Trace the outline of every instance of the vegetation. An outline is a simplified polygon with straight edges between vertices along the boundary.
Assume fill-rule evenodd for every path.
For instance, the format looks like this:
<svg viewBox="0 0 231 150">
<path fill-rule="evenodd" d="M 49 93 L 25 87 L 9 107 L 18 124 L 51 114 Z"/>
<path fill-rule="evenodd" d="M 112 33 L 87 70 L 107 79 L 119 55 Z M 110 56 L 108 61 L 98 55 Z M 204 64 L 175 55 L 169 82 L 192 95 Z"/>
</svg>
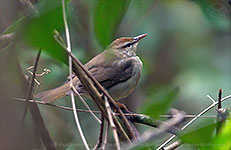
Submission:
<svg viewBox="0 0 231 150">
<path fill-rule="evenodd" d="M 229 1 L 197 0 L 192 1 L 186 0 L 167 0 L 163 1 L 133 0 L 65 0 L 65 11 L 61 0 L 24 0 L 20 1 L 0 1 L 0 72 L 1 132 L 0 149 L 56 149 L 65 150 L 95 148 L 97 144 L 102 148 L 104 137 L 108 135 L 106 149 L 118 149 L 118 145 L 123 149 L 157 149 L 161 147 L 168 149 L 231 149 L 230 139 L 231 135 L 230 115 L 231 85 L 231 53 L 230 49 L 231 29 L 231 8 Z M 92 111 L 91 114 L 85 104 L 76 96 L 75 100 L 79 119 L 83 134 L 78 130 L 76 125 L 77 121 L 73 114 L 73 103 L 69 95 L 51 104 L 43 104 L 39 101 L 30 101 L 36 93 L 56 87 L 63 84 L 69 75 L 68 70 L 69 62 L 67 49 L 68 45 L 68 34 L 70 37 L 71 49 L 76 58 L 72 57 L 73 71 L 82 79 L 91 81 L 91 77 L 82 70 L 78 60 L 84 64 L 97 54 L 101 52 L 116 38 L 126 36 L 135 36 L 144 33 L 148 33 L 147 37 L 139 44 L 137 52 L 143 63 L 142 75 L 138 85 L 134 92 L 125 99 L 120 101 L 128 108 L 129 112 L 123 109 L 121 114 L 116 106 L 112 105 L 105 107 L 105 100 L 99 96 L 99 91 L 94 91 L 89 82 L 85 82 L 92 90 L 94 96 L 93 100 L 87 99 L 87 103 Z M 132 133 L 139 141 L 133 140 Z M 130 121 L 128 125 L 122 121 L 126 120 Z M 87 141 L 83 145 L 83 135 Z M 116 129 L 111 126 L 114 120 Z M 121 123 L 124 132 L 118 127 Z M 65 27 L 65 16 L 68 26 Z M 71 34 L 66 33 L 68 27 Z M 169 143 L 164 142 L 170 138 Z M 104 109 L 99 109 L 99 104 Z M 99 123 L 104 121 L 104 126 Z M 134 130 L 129 132 L 129 127 Z M 107 98 L 109 102 L 113 104 L 111 100 Z M 112 120 L 108 114 L 112 114 Z M 125 131 L 128 137 L 124 136 Z M 101 115 L 103 111 L 106 115 Z"/>
</svg>

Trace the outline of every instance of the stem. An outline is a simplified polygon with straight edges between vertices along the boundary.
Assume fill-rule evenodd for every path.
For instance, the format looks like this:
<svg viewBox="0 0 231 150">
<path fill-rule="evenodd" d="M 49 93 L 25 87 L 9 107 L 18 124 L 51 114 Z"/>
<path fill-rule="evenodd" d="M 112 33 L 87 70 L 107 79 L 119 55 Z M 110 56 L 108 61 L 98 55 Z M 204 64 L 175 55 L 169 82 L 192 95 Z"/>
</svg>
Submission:
<svg viewBox="0 0 231 150">
<path fill-rule="evenodd" d="M 108 115 L 110 125 L 112 129 L 114 138 L 116 144 L 117 150 L 120 150 L 120 145 L 118 136 L 115 124 L 114 123 L 112 116 L 112 111 L 109 104 L 107 100 L 107 97 L 105 96 L 104 95 L 105 99 L 105 104 Z"/>
<path fill-rule="evenodd" d="M 84 145 L 87 150 L 91 150 L 90 149 L 85 138 L 79 121 L 78 116 L 76 109 L 75 99 L 74 98 L 74 94 L 72 90 L 71 91 L 71 95 L 70 93 L 72 104 L 74 115 L 75 121 L 80 134 L 82 140 Z M 63 16 L 64 23 L 66 36 L 67 48 L 68 51 L 71 52 L 71 48 L 70 37 L 67 21 L 65 7 L 65 0 L 62 0 L 62 4 Z M 69 55 L 68 60 L 69 58 L 69 74 L 70 78 L 72 75 L 72 59 Z M 73 87 L 72 79 L 71 77 L 70 79 L 70 87 Z"/>
<path fill-rule="evenodd" d="M 191 120 L 180 129 L 183 130 L 186 128 L 196 120 L 202 115 L 204 114 L 212 108 L 218 104 L 218 101 L 215 102 L 215 100 L 209 95 L 206 96 L 213 101 L 214 101 L 213 103 L 206 108 L 197 115 Z M 161 149 L 166 145 L 173 139 L 177 136 L 173 135 L 157 148 L 157 150 L 160 150 Z M 231 95 L 229 95 L 221 99 L 221 103 L 222 102 L 230 98 L 231 98 Z"/>
</svg>

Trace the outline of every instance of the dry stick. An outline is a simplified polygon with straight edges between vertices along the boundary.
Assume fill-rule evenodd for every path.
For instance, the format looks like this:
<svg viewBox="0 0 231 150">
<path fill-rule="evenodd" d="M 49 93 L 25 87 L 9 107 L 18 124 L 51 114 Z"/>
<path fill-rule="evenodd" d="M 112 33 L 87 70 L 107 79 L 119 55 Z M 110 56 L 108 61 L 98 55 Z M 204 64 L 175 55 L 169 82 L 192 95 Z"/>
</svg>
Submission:
<svg viewBox="0 0 231 150">
<path fill-rule="evenodd" d="M 91 80 L 90 80 L 86 74 L 82 69 L 76 62 L 76 58 L 71 60 L 73 60 L 73 69 L 75 73 L 78 77 L 81 82 L 88 91 L 90 94 L 92 98 L 95 102 L 103 115 L 104 115 L 105 119 L 107 119 L 107 121 L 109 121 L 105 107 L 104 101 L 102 100 L 101 95 L 94 85 L 93 84 Z M 124 132 L 121 131 L 119 127 L 117 128 L 120 133 L 125 137 Z M 117 127 L 120 123 L 119 122 L 115 122 Z"/>
<path fill-rule="evenodd" d="M 143 143 L 148 141 L 149 140 L 157 138 L 164 133 L 169 130 L 173 127 L 177 125 L 181 122 L 182 122 L 184 118 L 184 114 L 186 114 L 182 111 L 179 111 L 175 109 L 173 109 L 172 112 L 177 116 L 176 118 L 172 118 L 164 122 L 160 125 L 158 130 L 154 132 L 147 132 L 143 134 L 140 138 L 139 142 L 136 142 L 129 146 L 128 149 L 132 149 L 139 145 L 139 144 L 143 144 Z"/>
<path fill-rule="evenodd" d="M 159 117 L 164 118 L 170 118 L 171 117 L 172 118 L 177 116 L 171 115 L 159 115 Z M 210 115 L 206 116 L 200 116 L 200 118 L 215 118 L 218 116 L 214 115 Z M 184 114 L 184 118 L 193 118 L 197 116 L 193 114 L 194 115 L 190 114 L 186 114 L 185 116 Z"/>
<path fill-rule="evenodd" d="M 100 148 L 102 145 L 103 139 L 104 125 L 104 120 L 105 120 L 103 115 L 101 113 L 101 119 L 100 132 L 98 141 L 94 149 L 95 150 L 101 149 Z"/>
<path fill-rule="evenodd" d="M 32 76 L 30 82 L 26 97 L 26 103 L 24 112 L 23 117 L 23 121 L 22 125 L 24 126 L 25 119 L 27 112 L 27 110 L 30 98 L 31 99 L 33 99 L 32 94 L 34 84 L 34 80 L 36 75 L 36 69 L 37 71 L 38 62 L 41 54 L 41 50 L 40 48 L 36 58 L 34 65 L 34 68 Z"/>
<path fill-rule="evenodd" d="M 223 89 L 219 88 L 218 99 L 218 109 L 221 109 L 222 108 L 221 101 L 222 94 L 222 90 Z"/>
<path fill-rule="evenodd" d="M 132 139 L 136 139 L 136 138 L 133 132 L 129 122 L 122 111 L 118 106 L 111 96 L 108 93 L 101 85 L 91 74 L 82 64 L 73 54 L 65 49 L 69 56 L 71 56 L 74 61 L 75 62 L 79 69 L 79 66 L 87 75 L 96 85 L 99 89 L 108 99 L 112 104 L 113 106 L 118 112 L 121 116 L 122 120 L 123 121 L 125 125 L 128 130 L 130 138 Z M 89 90 L 91 90 L 90 88 Z M 92 96 L 94 96 L 93 94 Z"/>
<path fill-rule="evenodd" d="M 163 122 L 154 119 L 146 115 L 134 113 L 126 113 L 123 115 L 128 116 L 133 116 L 133 117 L 132 121 L 138 123 L 149 126 L 153 127 L 158 128 L 158 126 Z M 57 105 L 49 103 L 45 103 L 41 101 L 35 101 L 31 100 L 29 101 L 30 103 L 34 102 L 43 105 L 45 105 L 53 107 L 60 109 L 71 111 L 73 111 L 73 108 L 64 106 Z M 117 125 L 116 123 L 119 121 L 117 119 L 114 115 L 113 118 L 116 125 L 121 131 L 121 133 L 123 133 L 127 141 L 131 143 L 130 139 L 129 139 L 124 130 L 120 124 Z M 101 114 L 101 111 L 90 110 L 80 109 L 75 109 L 79 112 L 91 113 L 92 112 L 97 114 Z M 181 132 L 179 130 L 178 128 L 173 128 L 167 131 L 168 132 L 175 135 Z M 169 118 L 170 117 L 174 118 L 178 116 L 174 115 L 162 115 L 160 116 L 165 116 Z M 199 117 L 212 118 L 216 118 L 216 115 L 212 116 L 201 116 Z M 190 117 L 189 118 L 195 117 L 195 115 L 184 115 L 184 118 Z M 25 101 L 25 99 L 17 98 L 13 98 L 13 99 L 26 102 Z M 119 114 L 117 113 L 113 113 L 117 116 L 119 116 Z"/>
<path fill-rule="evenodd" d="M 105 130 L 104 140 L 102 146 L 102 150 L 105 150 L 107 142 L 108 132 L 109 127 L 109 123 L 108 123 Z"/>
<path fill-rule="evenodd" d="M 65 45 L 63 44 L 62 40 L 60 40 L 56 37 L 54 37 L 57 42 L 62 46 L 67 53 L 68 55 L 72 57 L 73 69 L 73 70 L 78 77 L 81 82 L 90 94 L 90 95 L 97 105 L 102 112 L 105 112 L 104 103 L 101 98 L 101 96 L 95 86 L 92 82 L 93 81 L 102 92 L 103 94 L 107 96 L 109 100 L 113 105 L 117 111 L 118 111 L 121 116 L 126 128 L 128 129 L 129 134 L 132 139 L 136 139 L 136 138 L 128 121 L 121 109 L 118 106 L 111 96 L 108 93 L 101 85 L 91 74 L 83 65 L 71 52 L 67 50 Z M 105 116 L 107 120 L 109 119 Z M 115 124 L 119 124 L 119 122 Z M 91 80 L 88 79 L 90 78 Z"/>
<path fill-rule="evenodd" d="M 206 108 L 197 115 L 195 116 L 197 117 L 195 117 L 182 127 L 181 130 L 184 130 L 186 128 L 196 120 L 202 115 L 204 114 L 212 108 L 218 104 L 218 101 L 216 101 L 209 95 L 206 96 L 212 101 L 214 101 L 214 103 L 213 103 Z M 173 135 L 157 148 L 157 150 L 163 149 L 166 144 L 167 144 L 177 136 Z M 231 98 L 231 95 L 229 95 L 221 99 L 221 103 L 222 102 L 230 98 Z"/>
<path fill-rule="evenodd" d="M 91 150 L 90 149 L 85 138 L 79 121 L 75 103 L 74 94 L 72 90 L 70 96 L 71 96 L 73 110 L 76 123 L 78 129 L 82 140 L 84 145 L 87 150 Z M 71 52 L 71 48 L 70 37 L 67 21 L 65 7 L 65 0 L 62 0 L 62 4 L 63 16 L 64 23 L 66 36 L 67 48 L 68 51 Z M 70 78 L 72 75 L 72 59 L 71 57 L 67 57 L 69 58 L 69 74 Z M 72 79 L 71 77 L 70 79 L 70 87 L 73 89 L 71 90 L 76 89 L 74 88 L 73 87 Z"/>
<path fill-rule="evenodd" d="M 219 134 L 220 130 L 222 126 L 225 121 L 225 119 L 226 121 L 228 116 L 229 118 L 230 110 L 229 108 L 222 108 L 221 100 L 222 94 L 222 90 L 223 89 L 219 88 L 218 97 L 218 106 L 216 110 L 217 112 L 217 116 L 216 123 L 217 121 L 216 130 L 216 135 Z"/>
<path fill-rule="evenodd" d="M 74 87 L 73 85 L 72 88 L 72 89 L 74 92 L 79 98 L 85 106 L 86 106 L 90 113 L 96 120 L 97 121 L 101 124 L 101 120 L 97 117 L 91 109 L 83 98 L 79 93 Z"/>
<path fill-rule="evenodd" d="M 116 127 L 113 120 L 112 115 L 112 111 L 109 104 L 106 96 L 104 96 L 105 104 L 109 119 L 110 126 L 111 126 L 114 138 L 116 144 L 117 150 L 120 150 L 120 146 L 119 139 L 117 132 Z"/>
<path fill-rule="evenodd" d="M 133 116 L 139 118 L 137 119 L 141 119 L 141 121 L 137 120 L 134 121 L 143 124 L 143 122 L 147 122 L 146 124 L 153 127 L 159 127 L 157 126 L 161 123 L 159 122 L 161 121 L 155 120 L 146 115 L 134 113 L 126 113 L 123 115 L 128 116 Z M 61 109 L 66 110 L 73 111 L 73 109 L 72 107 L 62 106 L 50 103 L 45 103 L 41 101 L 31 100 L 29 100 L 30 103 L 34 102 L 38 104 L 45 105 L 57 108 L 57 109 Z M 101 112 L 99 111 L 93 110 L 77 109 L 75 109 L 79 112 L 82 112 L 91 113 L 90 111 L 97 114 L 101 114 Z M 159 117 L 166 118 L 171 118 L 178 117 L 175 115 L 159 115 Z M 211 115 L 207 116 L 200 116 L 200 118 L 215 118 L 218 116 L 214 115 Z M 196 115 L 188 114 L 189 115 L 184 115 L 184 118 L 192 118 L 196 117 Z M 20 101 L 24 101 L 25 102 L 26 100 L 22 98 L 12 98 L 12 99 Z M 119 114 L 117 113 L 113 113 L 118 116 Z M 149 122 L 152 121 L 154 122 Z"/>
<path fill-rule="evenodd" d="M 43 105 L 45 105 L 60 109 L 71 111 L 73 111 L 73 108 L 64 106 L 57 105 L 49 103 L 45 103 L 41 101 L 30 100 L 29 102 L 31 103 L 35 103 Z M 126 134 L 126 133 L 117 119 L 113 114 L 113 116 L 114 122 L 119 130 L 117 131 L 121 130 L 120 131 L 124 136 L 127 141 L 131 143 L 131 142 L 127 135 Z M 89 110 L 81 109 L 75 109 L 79 112 L 91 113 L 90 112 Z M 25 102 L 25 99 L 19 98 L 12 98 L 15 100 L 21 101 Z M 102 114 L 101 111 L 97 111 L 91 110 L 93 113 Z M 135 115 L 138 116 L 136 115 L 140 115 L 142 114 L 123 114 L 127 116 Z M 150 125 L 146 122 L 141 123 L 144 124 L 148 125 Z M 119 115 L 118 113 L 114 114 L 118 116 Z M 143 118 L 146 116 L 142 115 L 142 118 Z M 146 117 L 149 118 L 147 115 Z M 138 122 L 140 123 L 142 122 Z"/>
<path fill-rule="evenodd" d="M 44 145 L 47 150 L 54 150 L 56 149 L 47 129 L 40 113 L 38 106 L 37 107 L 36 103 L 30 103 L 29 108 L 30 111 L 33 119 L 38 130 L 39 136 L 40 136 L 42 141 Z M 25 102 L 28 103 L 26 106 L 28 106 L 29 103 L 30 102 L 29 99 L 32 99 L 32 91 L 34 83 L 35 74 L 37 67 L 39 58 L 41 53 L 41 49 L 40 49 L 37 56 L 34 66 L 35 66 L 33 71 L 33 75 L 31 79 L 27 95 Z M 24 114 L 25 116 L 25 113 Z"/>
<path fill-rule="evenodd" d="M 123 128 L 121 124 L 120 124 L 118 119 L 115 115 L 115 114 L 114 112 L 112 116 L 114 121 L 114 122 L 116 126 L 119 130 L 117 131 L 120 131 L 124 136 L 126 141 L 127 140 L 130 144 L 131 142 L 131 141 L 126 133 L 126 132 Z M 117 113 L 117 116 L 121 115 Z M 125 115 L 125 114 L 124 113 L 124 115 Z"/>
<path fill-rule="evenodd" d="M 71 111 L 73 111 L 73 108 L 71 107 L 57 105 L 50 103 L 44 103 L 43 101 L 29 100 L 30 103 L 35 103 L 43 105 L 45 105 L 60 109 Z M 90 113 L 90 111 L 89 110 L 81 109 L 76 109 L 77 111 L 82 112 Z M 12 98 L 12 99 L 25 102 L 27 100 L 20 98 Z M 92 110 L 92 112 L 100 114 L 101 112 L 100 111 L 96 111 Z"/>
<path fill-rule="evenodd" d="M 94 84 L 93 86 L 92 80 L 88 77 L 95 78 L 88 72 L 90 71 L 86 70 L 82 64 L 73 54 L 66 50 L 66 49 L 63 44 L 58 41 L 63 47 L 66 51 L 68 55 L 72 57 L 73 69 L 73 70 L 78 77 L 81 82 L 88 91 L 90 94 L 92 98 L 96 103 L 98 107 L 103 114 L 106 114 L 105 106 L 104 102 L 101 97 L 101 95 L 97 89 L 96 88 Z M 127 126 L 131 128 L 129 123 L 127 119 L 124 115 L 124 114 L 118 106 L 116 105 L 119 110 L 118 111 L 122 117 L 123 115 L 124 116 L 128 123 L 127 125 L 126 121 L 124 121 L 125 123 L 126 128 Z M 120 135 L 125 137 L 126 140 L 127 138 L 127 137 L 120 129 L 121 129 L 120 127 L 116 129 L 118 129 L 120 130 L 121 134 Z M 115 122 L 115 123 L 117 127 L 120 123 L 118 122 Z M 105 115 L 104 117 L 108 120 L 108 117 Z M 99 85 L 99 82 L 95 79 L 98 83 Z M 122 120 L 124 120 L 123 116 L 122 118 Z M 101 85 L 100 86 L 103 88 Z M 106 92 L 105 89 L 104 91 Z M 133 132 L 132 134 L 134 135 Z M 132 136 L 131 133 L 130 135 Z"/>
<path fill-rule="evenodd" d="M 141 119 L 141 121 L 137 120 L 134 120 L 134 122 L 135 122 L 148 125 L 148 126 L 157 127 L 161 123 L 159 122 L 161 121 L 155 120 L 146 115 L 134 113 L 126 113 L 123 115 L 128 116 L 133 116 L 139 118 L 137 119 Z M 57 109 L 61 109 L 71 111 L 73 111 L 73 109 L 72 107 L 62 106 L 50 103 L 45 103 L 41 101 L 31 100 L 29 100 L 30 103 L 34 102 L 38 104 L 45 105 L 57 108 Z M 159 115 L 159 117 L 166 118 L 173 118 L 177 116 L 175 115 Z M 207 116 L 201 116 L 198 118 L 215 118 L 218 116 L 214 115 L 211 115 Z M 90 110 L 80 109 L 75 109 L 79 112 L 91 113 Z M 187 114 L 189 115 L 184 115 L 184 118 L 193 118 L 197 116 L 195 115 Z M 20 98 L 12 98 L 12 99 L 25 102 L 27 100 Z M 92 112 L 97 114 L 101 114 L 101 111 L 91 110 Z M 117 113 L 113 113 L 117 116 L 119 116 L 119 114 Z"/>
<path fill-rule="evenodd" d="M 4 41 L 12 40 L 14 36 L 14 33 L 8 33 L 10 34 L 6 34 L 0 35 L 0 40 L 1 42 Z"/>
<path fill-rule="evenodd" d="M 171 144 L 170 145 L 163 148 L 165 150 L 173 150 L 180 146 L 182 144 L 180 140 L 178 141 L 177 141 Z"/>
<path fill-rule="evenodd" d="M 132 117 L 132 121 L 138 123 L 144 124 L 152 127 L 159 128 L 160 125 L 163 124 L 163 121 L 156 120 L 146 115 L 144 115 L 138 114 L 140 115 L 135 115 Z M 168 130 L 167 131 L 167 132 L 172 134 L 175 135 L 180 135 L 178 134 L 182 131 L 180 130 L 176 127 L 173 127 Z M 177 115 L 173 115 L 176 116 L 172 118 L 180 117 Z M 185 116 L 184 114 L 183 117 Z"/>
</svg>

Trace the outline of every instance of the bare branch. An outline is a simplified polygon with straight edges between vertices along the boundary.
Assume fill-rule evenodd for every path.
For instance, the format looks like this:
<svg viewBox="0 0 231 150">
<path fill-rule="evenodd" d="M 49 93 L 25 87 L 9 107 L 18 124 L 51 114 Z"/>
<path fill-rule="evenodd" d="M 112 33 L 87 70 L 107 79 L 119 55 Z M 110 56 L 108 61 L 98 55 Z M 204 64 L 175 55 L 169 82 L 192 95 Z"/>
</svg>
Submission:
<svg viewBox="0 0 231 150">
<path fill-rule="evenodd" d="M 73 87 L 72 78 L 70 78 L 70 86 L 72 89 L 70 96 L 71 96 L 72 105 L 75 119 L 76 123 L 78 129 L 82 140 L 84 145 L 87 150 L 91 150 L 90 149 L 85 138 L 79 121 L 78 116 L 76 109 L 76 106 L 74 96 L 73 89 L 75 92 L 75 88 Z M 62 4 L 63 16 L 64 23 L 66 36 L 67 48 L 68 51 L 71 52 L 71 48 L 70 37 L 67 21 L 65 7 L 65 0 L 62 0 Z M 69 57 L 69 76 L 72 76 L 72 59 L 69 55 L 68 59 Z"/>
<path fill-rule="evenodd" d="M 10 34 L 6 34 L 0 35 L 0 40 L 1 42 L 6 41 L 12 40 L 14 36 L 14 33 L 8 33 Z"/>
<path fill-rule="evenodd" d="M 104 140 L 102 146 L 102 150 L 105 150 L 107 142 L 108 135 L 109 123 L 108 123 L 105 130 Z"/>
<path fill-rule="evenodd" d="M 129 135 L 131 139 L 136 139 L 136 138 L 133 132 L 129 122 L 122 111 L 118 106 L 116 102 L 113 99 L 108 93 L 100 84 L 90 73 L 82 64 L 73 54 L 65 49 L 69 56 L 71 56 L 73 60 L 73 64 L 75 67 L 73 68 L 77 76 L 82 76 L 78 78 L 80 79 L 80 80 L 87 89 L 92 97 L 94 98 L 92 99 L 100 99 L 95 103 L 101 103 L 102 106 L 102 100 L 98 91 L 92 83 L 92 82 L 88 80 L 88 79 L 85 75 L 87 75 L 96 85 L 102 93 L 106 96 L 113 106 L 118 112 L 121 116 L 121 119 L 126 127 L 128 131 Z M 82 69 L 85 73 L 86 74 L 83 74 Z M 98 105 L 100 108 L 99 104 Z"/>
<path fill-rule="evenodd" d="M 89 111 L 90 113 L 96 120 L 98 122 L 101 124 L 101 120 L 97 117 L 88 105 L 84 99 L 74 87 L 72 85 L 72 89 L 74 92 L 79 98 Z"/>
<path fill-rule="evenodd" d="M 173 150 L 180 146 L 182 144 L 181 141 L 177 141 L 173 143 L 168 146 L 167 146 L 162 149 L 167 150 Z"/>
<path fill-rule="evenodd" d="M 55 40 L 65 49 L 68 55 L 72 57 L 73 69 L 76 75 L 84 86 L 88 91 L 90 95 L 97 105 L 100 110 L 105 116 L 104 116 L 108 122 L 108 117 L 105 115 L 106 113 L 104 101 L 102 100 L 101 95 L 95 86 L 96 85 L 102 93 L 108 97 L 108 100 L 112 103 L 113 107 L 114 108 L 119 112 L 121 116 L 121 120 L 123 121 L 126 128 L 130 137 L 135 139 L 134 133 L 133 133 L 130 125 L 127 119 L 122 111 L 118 106 L 114 100 L 112 98 L 107 92 L 99 83 L 90 73 L 83 65 L 72 53 L 67 50 L 65 44 L 63 44 L 62 40 L 60 40 L 56 37 L 58 36 L 54 36 Z M 117 128 L 120 123 L 119 122 L 115 122 Z M 122 131 L 121 133 L 126 137 Z M 119 130 L 121 129 L 119 128 L 118 128 Z M 94 81 L 94 84 L 93 83 Z M 114 102 L 111 102 L 112 101 Z"/>
<path fill-rule="evenodd" d="M 103 115 L 101 113 L 101 119 L 100 132 L 98 141 L 94 149 L 95 150 L 101 149 L 99 148 L 102 146 L 103 140 L 104 124 L 104 120 L 105 120 Z"/>
<path fill-rule="evenodd" d="M 41 53 L 41 49 L 40 49 L 36 58 L 34 65 L 35 66 L 34 68 L 32 78 L 31 76 L 29 87 L 27 92 L 26 99 L 25 98 L 26 105 L 23 117 L 23 123 L 26 115 L 28 105 L 33 119 L 35 121 L 36 129 L 38 129 L 39 136 L 40 136 L 43 143 L 46 148 L 47 149 L 51 150 L 55 150 L 56 149 L 47 129 L 44 122 L 39 110 L 38 105 L 37 107 L 36 103 L 30 103 L 29 105 L 29 99 L 32 99 L 33 97 L 32 93 L 34 84 L 34 80 L 36 71 L 38 64 L 39 58 Z"/>
<path fill-rule="evenodd" d="M 150 132 L 145 132 L 140 138 L 139 142 L 136 142 L 131 145 L 128 149 L 132 149 L 140 144 L 141 144 L 149 140 L 157 138 L 161 135 L 167 131 L 168 131 L 173 127 L 177 125 L 181 122 L 182 122 L 184 118 L 184 114 L 186 114 L 182 111 L 179 111 L 175 109 L 172 109 L 172 113 L 177 116 L 176 118 L 172 118 L 164 122 L 160 125 L 158 130 L 154 132 L 148 131 Z"/>
<path fill-rule="evenodd" d="M 120 150 L 120 145 L 118 136 L 115 124 L 114 123 L 112 115 L 112 111 L 109 104 L 107 100 L 107 98 L 108 97 L 104 96 L 105 104 L 109 119 L 109 122 L 113 132 L 114 138 L 116 144 L 117 150 Z"/>
<path fill-rule="evenodd" d="M 207 107 L 203 110 L 191 120 L 180 129 L 183 130 L 186 128 L 201 116 L 211 109 L 211 108 L 215 107 L 218 103 L 218 101 L 214 102 L 216 103 L 213 103 Z M 174 135 L 172 136 L 163 143 L 156 149 L 159 150 L 163 148 L 164 148 L 164 146 L 168 144 L 168 143 L 177 136 Z M 231 98 L 231 95 L 229 95 L 221 99 L 221 103 L 222 102 L 230 98 Z M 210 99 L 213 99 L 215 101 L 210 95 L 208 95 L 206 96 Z"/>
<path fill-rule="evenodd" d="M 41 49 L 40 48 L 36 58 L 34 65 L 33 75 L 32 75 L 29 86 L 27 93 L 26 98 L 25 108 L 23 116 L 23 126 L 24 124 L 25 119 L 27 112 L 27 110 L 30 98 L 31 99 L 33 99 L 33 97 L 32 93 L 34 85 L 34 81 L 36 74 L 35 74 L 37 69 L 38 63 L 41 53 Z"/>
</svg>

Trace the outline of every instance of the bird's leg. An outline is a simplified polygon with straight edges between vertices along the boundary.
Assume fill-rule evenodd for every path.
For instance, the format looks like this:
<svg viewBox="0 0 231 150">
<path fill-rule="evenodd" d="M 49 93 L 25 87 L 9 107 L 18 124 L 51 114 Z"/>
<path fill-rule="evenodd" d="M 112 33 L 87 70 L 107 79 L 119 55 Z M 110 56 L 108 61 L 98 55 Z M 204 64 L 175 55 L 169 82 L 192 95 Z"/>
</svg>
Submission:
<svg viewBox="0 0 231 150">
<path fill-rule="evenodd" d="M 116 102 L 119 108 L 125 113 L 126 113 L 130 112 L 125 105 L 125 104 L 118 102 Z"/>
</svg>

